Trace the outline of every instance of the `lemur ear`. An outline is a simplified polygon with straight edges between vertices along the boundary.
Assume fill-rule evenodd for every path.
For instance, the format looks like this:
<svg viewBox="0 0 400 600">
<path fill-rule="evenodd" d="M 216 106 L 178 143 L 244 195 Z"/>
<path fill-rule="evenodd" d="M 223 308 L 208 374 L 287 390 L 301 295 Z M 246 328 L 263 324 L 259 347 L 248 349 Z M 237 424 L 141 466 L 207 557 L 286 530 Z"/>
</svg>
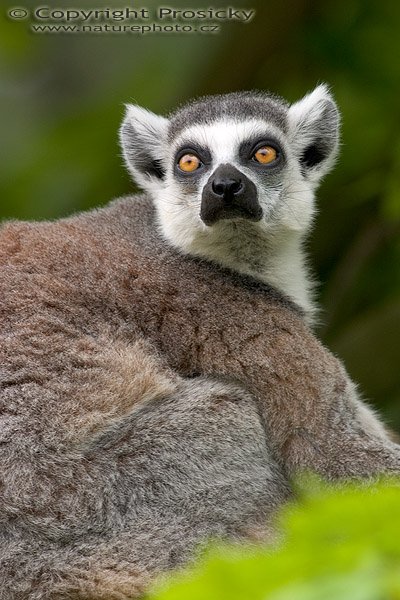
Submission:
<svg viewBox="0 0 400 600">
<path fill-rule="evenodd" d="M 332 95 L 326 85 L 319 85 L 314 91 L 308 94 L 302 99 L 291 106 L 288 111 L 291 139 L 303 168 L 304 175 L 316 184 L 332 167 L 338 151 L 339 143 L 339 137 L 340 115 Z"/>
<path fill-rule="evenodd" d="M 136 105 L 127 105 L 125 117 L 120 129 L 120 142 L 126 164 L 134 179 L 141 187 L 145 188 L 162 180 L 165 174 L 163 161 L 164 157 L 164 142 L 166 138 L 168 120 Z"/>
</svg>

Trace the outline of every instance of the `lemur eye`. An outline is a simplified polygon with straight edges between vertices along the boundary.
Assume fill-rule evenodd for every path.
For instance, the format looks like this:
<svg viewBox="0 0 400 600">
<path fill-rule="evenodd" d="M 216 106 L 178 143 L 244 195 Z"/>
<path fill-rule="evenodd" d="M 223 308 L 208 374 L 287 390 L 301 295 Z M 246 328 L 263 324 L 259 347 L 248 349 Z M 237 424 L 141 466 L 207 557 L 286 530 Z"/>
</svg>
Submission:
<svg viewBox="0 0 400 600">
<path fill-rule="evenodd" d="M 180 170 L 187 172 L 193 172 L 199 168 L 202 164 L 199 158 L 194 154 L 184 154 L 180 159 L 178 163 Z"/>
<path fill-rule="evenodd" d="M 269 164 L 277 159 L 277 151 L 271 146 L 263 146 L 257 150 L 254 154 L 253 159 L 259 163 L 264 165 Z"/>
</svg>

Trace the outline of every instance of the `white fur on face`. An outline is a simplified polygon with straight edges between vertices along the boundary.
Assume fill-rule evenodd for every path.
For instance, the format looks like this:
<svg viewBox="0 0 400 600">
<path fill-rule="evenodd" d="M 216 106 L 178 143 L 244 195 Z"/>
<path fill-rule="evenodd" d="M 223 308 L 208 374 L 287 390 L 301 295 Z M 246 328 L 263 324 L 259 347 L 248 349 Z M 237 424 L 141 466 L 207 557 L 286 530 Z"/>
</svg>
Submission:
<svg viewBox="0 0 400 600">
<path fill-rule="evenodd" d="M 313 286 L 308 278 L 301 246 L 303 239 L 310 227 L 314 212 L 314 202 L 313 185 L 302 176 L 298 160 L 293 156 L 283 133 L 271 124 L 252 120 L 244 122 L 221 121 L 211 125 L 197 125 L 186 130 L 175 141 L 169 152 L 167 173 L 153 197 L 157 209 L 159 222 L 164 236 L 177 248 L 185 253 L 200 256 L 241 272 L 261 279 L 285 293 L 301 306 L 310 316 L 312 312 L 311 290 Z M 202 190 L 213 172 L 220 164 L 232 164 L 255 183 L 258 193 L 258 200 L 263 210 L 262 221 L 252 222 L 243 219 L 223 220 L 212 226 L 206 226 L 200 218 Z M 279 181 L 269 185 L 250 166 L 246 168 L 239 160 L 238 151 L 241 143 L 258 137 L 262 139 L 271 137 L 279 142 L 285 155 L 285 163 L 278 177 Z M 195 191 L 190 193 L 185 185 L 176 180 L 174 173 L 175 150 L 192 143 L 206 148 L 211 152 L 212 164 L 198 181 Z"/>
<path fill-rule="evenodd" d="M 185 130 L 174 142 L 170 151 L 169 162 L 165 179 L 160 185 L 154 198 L 158 211 L 159 218 L 164 234 L 174 245 L 187 252 L 197 251 L 196 242 L 199 237 L 211 242 L 220 236 L 221 232 L 237 226 L 240 219 L 217 223 L 210 227 L 205 225 L 200 218 L 200 209 L 203 189 L 213 172 L 222 164 L 231 164 L 255 183 L 258 194 L 258 200 L 263 210 L 262 221 L 245 225 L 257 235 L 262 232 L 282 235 L 283 231 L 305 233 L 310 225 L 314 209 L 314 203 L 310 185 L 302 177 L 297 161 L 291 156 L 290 149 L 283 133 L 271 123 L 267 124 L 263 121 L 251 120 L 238 123 L 228 120 L 217 122 L 211 125 L 196 125 Z M 286 157 L 286 163 L 283 167 L 279 181 L 268 184 L 252 168 L 244 166 L 239 159 L 239 148 L 242 143 L 256 138 L 264 139 L 273 138 L 279 142 Z M 189 193 L 186 185 L 175 179 L 173 162 L 176 150 L 185 145 L 192 144 L 206 148 L 211 152 L 212 164 L 197 182 L 196 191 Z"/>
<path fill-rule="evenodd" d="M 265 122 L 251 119 L 243 121 L 239 123 L 234 121 L 227 120 L 219 121 L 209 125 L 196 125 L 188 128 L 174 141 L 173 150 L 175 150 L 187 141 L 198 144 L 209 149 L 212 155 L 214 170 L 219 164 L 230 163 L 235 164 L 239 169 L 238 154 L 239 147 L 242 142 L 258 137 L 263 138 L 273 137 L 284 144 L 283 136 L 280 130 L 271 123 L 267 124 Z"/>
</svg>

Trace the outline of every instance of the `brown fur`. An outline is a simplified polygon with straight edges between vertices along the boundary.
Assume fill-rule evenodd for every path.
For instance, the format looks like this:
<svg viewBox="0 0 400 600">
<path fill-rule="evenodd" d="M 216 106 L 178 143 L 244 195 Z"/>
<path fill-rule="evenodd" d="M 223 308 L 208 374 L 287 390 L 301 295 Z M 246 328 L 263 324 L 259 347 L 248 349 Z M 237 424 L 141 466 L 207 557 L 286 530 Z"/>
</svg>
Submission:
<svg viewBox="0 0 400 600">
<path fill-rule="evenodd" d="M 301 469 L 311 469 L 328 479 L 368 476 L 400 472 L 400 448 L 389 440 L 378 420 L 362 405 L 341 363 L 312 334 L 294 305 L 267 286 L 209 264 L 179 255 L 157 236 L 152 207 L 144 197 L 124 198 L 103 209 L 56 222 L 39 224 L 9 223 L 0 232 L 1 339 L 0 448 L 1 457 L 0 520 L 4 537 L 4 599 L 86 598 L 115 600 L 139 597 L 152 576 L 187 561 L 202 536 L 189 543 L 202 501 L 181 524 L 176 514 L 163 534 L 152 517 L 133 535 L 127 513 L 116 508 L 109 487 L 139 455 L 118 457 L 118 473 L 107 457 L 108 448 L 130 447 L 140 433 L 130 439 L 132 419 L 151 409 L 160 434 L 174 430 L 174 401 L 178 424 L 186 399 L 198 398 L 169 443 L 180 442 L 195 459 L 208 449 L 199 479 L 194 465 L 192 482 L 213 481 L 204 464 L 220 468 L 218 457 L 209 448 L 220 442 L 233 457 L 242 446 L 228 440 L 249 420 L 244 440 L 258 439 L 256 453 L 267 447 L 281 492 L 270 492 L 270 505 L 250 511 L 248 518 L 238 509 L 237 523 L 221 526 L 231 509 L 228 499 L 220 499 L 225 515 L 215 516 L 215 526 L 209 528 L 209 535 L 258 538 L 262 524 L 288 495 L 285 478 Z M 172 459 L 168 444 L 153 460 L 160 460 L 160 478 Z M 153 526 L 156 550 L 139 536 Z M 31 542 L 37 544 L 37 559 L 21 558 Z M 202 439 L 196 449 L 190 448 L 191 430 Z M 245 503 L 247 490 L 236 486 L 227 497 L 240 493 Z M 203 397 L 208 397 L 205 412 L 197 415 Z M 192 484 L 182 483 L 181 494 L 188 494 Z M 125 481 L 124 493 L 136 491 Z M 177 459 L 175 473 L 186 466 Z M 168 510 L 164 506 L 159 512 L 161 522 Z M 86 538 L 94 543 L 86 552 Z M 115 531 L 116 541 L 111 543 L 110 533 Z M 149 445 L 142 460 L 153 451 Z M 218 500 L 209 505 L 218 510 Z M 126 532 L 118 539 L 118 528 Z"/>
</svg>

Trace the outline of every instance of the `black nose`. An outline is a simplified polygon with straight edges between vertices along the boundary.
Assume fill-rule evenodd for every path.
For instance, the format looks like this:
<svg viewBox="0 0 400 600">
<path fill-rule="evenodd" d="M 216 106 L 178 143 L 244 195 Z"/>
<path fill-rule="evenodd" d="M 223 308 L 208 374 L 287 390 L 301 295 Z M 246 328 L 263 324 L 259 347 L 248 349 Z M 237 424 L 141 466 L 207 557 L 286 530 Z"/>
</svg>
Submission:
<svg viewBox="0 0 400 600">
<path fill-rule="evenodd" d="M 212 181 L 212 190 L 215 194 L 217 196 L 229 201 L 229 200 L 234 198 L 235 196 L 239 196 L 244 189 L 244 186 L 241 178 L 234 178 L 218 176 Z"/>
<path fill-rule="evenodd" d="M 210 226 L 221 220 L 238 219 L 247 219 L 253 221 L 259 221 L 262 217 L 262 209 L 258 201 L 258 196 L 255 184 L 242 172 L 231 164 L 223 164 L 217 168 L 206 183 L 203 189 L 200 213 L 200 217 L 205 224 Z"/>
</svg>

